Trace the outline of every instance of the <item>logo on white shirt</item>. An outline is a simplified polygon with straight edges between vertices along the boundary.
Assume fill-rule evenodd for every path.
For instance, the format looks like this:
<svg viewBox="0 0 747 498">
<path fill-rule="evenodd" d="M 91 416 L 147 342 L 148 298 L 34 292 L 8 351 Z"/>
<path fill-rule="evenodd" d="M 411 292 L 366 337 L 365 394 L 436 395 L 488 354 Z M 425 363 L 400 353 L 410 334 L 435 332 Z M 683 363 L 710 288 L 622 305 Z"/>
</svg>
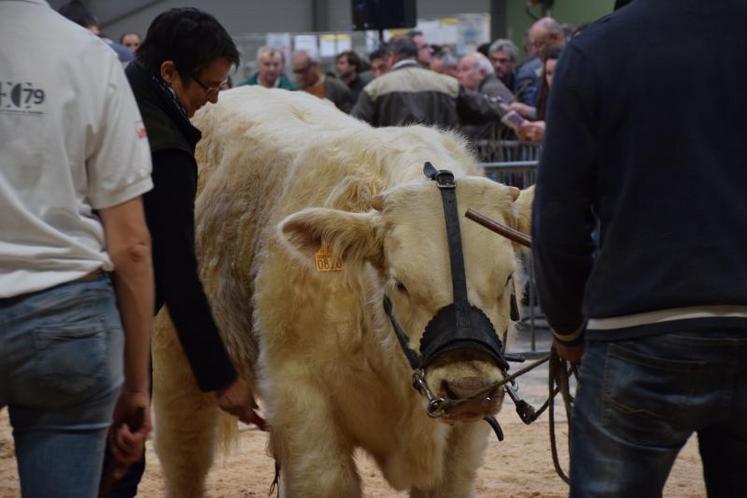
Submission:
<svg viewBox="0 0 747 498">
<path fill-rule="evenodd" d="M 29 112 L 32 113 L 41 113 L 41 106 L 44 102 L 46 97 L 45 91 L 40 88 L 36 88 L 32 82 L 22 82 L 0 81 L 0 110 Z"/>
</svg>

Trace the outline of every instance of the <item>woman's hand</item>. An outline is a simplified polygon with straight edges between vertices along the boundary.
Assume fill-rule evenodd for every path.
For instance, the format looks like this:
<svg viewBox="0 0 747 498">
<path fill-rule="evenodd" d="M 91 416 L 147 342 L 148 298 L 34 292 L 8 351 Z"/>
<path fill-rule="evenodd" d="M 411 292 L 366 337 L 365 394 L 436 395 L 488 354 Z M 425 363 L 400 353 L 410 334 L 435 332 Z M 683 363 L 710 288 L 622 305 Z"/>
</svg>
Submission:
<svg viewBox="0 0 747 498">
<path fill-rule="evenodd" d="M 520 140 L 524 142 L 535 143 L 540 143 L 543 141 L 545 132 L 545 121 L 537 121 L 535 122 L 524 122 L 517 131 L 517 134 Z"/>
</svg>

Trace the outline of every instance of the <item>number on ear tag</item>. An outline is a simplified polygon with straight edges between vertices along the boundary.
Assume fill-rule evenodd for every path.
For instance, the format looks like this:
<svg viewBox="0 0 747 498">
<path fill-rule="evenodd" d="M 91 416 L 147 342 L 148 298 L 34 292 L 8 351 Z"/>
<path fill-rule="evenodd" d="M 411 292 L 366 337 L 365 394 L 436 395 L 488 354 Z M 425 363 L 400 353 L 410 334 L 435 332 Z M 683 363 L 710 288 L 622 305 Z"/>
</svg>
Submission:
<svg viewBox="0 0 747 498">
<path fill-rule="evenodd" d="M 319 250 L 315 254 L 315 267 L 318 272 L 335 272 L 343 270 L 342 260 L 333 254 L 331 249 L 327 244 L 322 244 Z"/>
</svg>

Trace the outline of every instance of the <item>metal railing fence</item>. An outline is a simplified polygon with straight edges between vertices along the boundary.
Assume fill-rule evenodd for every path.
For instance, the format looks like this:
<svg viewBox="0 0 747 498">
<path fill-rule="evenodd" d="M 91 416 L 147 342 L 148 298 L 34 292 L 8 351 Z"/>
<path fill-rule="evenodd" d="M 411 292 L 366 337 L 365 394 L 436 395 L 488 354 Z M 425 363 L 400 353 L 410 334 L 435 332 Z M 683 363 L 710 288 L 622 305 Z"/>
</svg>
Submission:
<svg viewBox="0 0 747 498">
<path fill-rule="evenodd" d="M 534 185 L 541 151 L 541 145 L 528 144 L 513 140 L 486 140 L 473 143 L 474 150 L 478 157 L 485 176 L 503 184 L 517 187 L 523 189 Z M 519 323 L 520 327 L 528 328 L 530 335 L 530 353 L 537 353 L 537 328 L 547 328 L 541 319 L 542 315 L 538 305 L 537 294 L 531 255 L 527 252 L 523 252 L 522 257 L 525 273 L 527 302 L 524 308 L 527 312 Z"/>
</svg>

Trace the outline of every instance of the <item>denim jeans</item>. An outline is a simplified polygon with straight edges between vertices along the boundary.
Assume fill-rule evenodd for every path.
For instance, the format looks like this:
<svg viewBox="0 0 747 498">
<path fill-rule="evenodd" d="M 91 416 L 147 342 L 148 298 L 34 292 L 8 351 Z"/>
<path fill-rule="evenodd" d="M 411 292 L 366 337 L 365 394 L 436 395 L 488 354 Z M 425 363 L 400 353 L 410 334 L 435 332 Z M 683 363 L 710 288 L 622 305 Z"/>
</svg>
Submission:
<svg viewBox="0 0 747 498">
<path fill-rule="evenodd" d="M 111 281 L 104 275 L 93 281 L 77 281 L 16 298 L 0 299 L 0 408 L 7 405 L 13 430 L 22 495 L 26 498 L 91 498 L 97 495 L 105 442 L 114 407 L 123 379 L 123 333 Z"/>
<path fill-rule="evenodd" d="M 713 331 L 676 333 L 611 342 L 587 340 L 580 375 L 579 386 L 573 414 L 571 450 L 571 497 L 615 497 L 636 498 L 659 497 L 677 454 L 693 432 L 697 432 L 707 490 L 710 497 L 730 497 L 745 496 L 747 481 L 747 330 L 726 332 Z"/>
</svg>

